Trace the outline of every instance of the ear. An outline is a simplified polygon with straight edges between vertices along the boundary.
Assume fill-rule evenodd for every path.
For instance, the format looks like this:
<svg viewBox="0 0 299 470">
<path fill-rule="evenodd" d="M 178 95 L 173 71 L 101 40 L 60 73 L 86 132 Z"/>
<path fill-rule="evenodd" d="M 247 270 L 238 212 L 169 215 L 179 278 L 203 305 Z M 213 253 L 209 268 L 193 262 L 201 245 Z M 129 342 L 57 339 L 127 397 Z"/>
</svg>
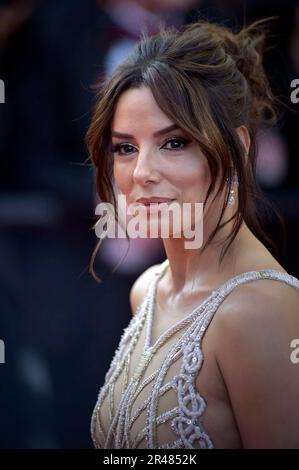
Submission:
<svg viewBox="0 0 299 470">
<path fill-rule="evenodd" d="M 247 158 L 250 146 L 250 141 L 251 141 L 250 137 L 249 132 L 246 126 L 243 125 L 237 128 L 236 127 L 236 132 L 237 132 L 242 143 L 245 151 L 245 156 L 247 162 Z"/>
</svg>

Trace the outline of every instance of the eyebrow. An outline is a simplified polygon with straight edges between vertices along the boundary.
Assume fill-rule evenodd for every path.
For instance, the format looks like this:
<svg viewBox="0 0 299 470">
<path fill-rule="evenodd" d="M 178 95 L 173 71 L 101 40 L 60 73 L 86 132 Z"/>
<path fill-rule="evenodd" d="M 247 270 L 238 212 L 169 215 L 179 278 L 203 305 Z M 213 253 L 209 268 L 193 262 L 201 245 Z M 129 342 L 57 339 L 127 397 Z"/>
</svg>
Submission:
<svg viewBox="0 0 299 470">
<path fill-rule="evenodd" d="M 158 137 L 168 133 L 174 130 L 180 129 L 178 125 L 174 124 L 153 133 L 154 138 L 155 137 Z M 112 131 L 111 136 L 113 137 L 126 138 L 130 138 L 134 139 L 134 136 L 129 134 L 117 132 L 118 131 Z"/>
</svg>

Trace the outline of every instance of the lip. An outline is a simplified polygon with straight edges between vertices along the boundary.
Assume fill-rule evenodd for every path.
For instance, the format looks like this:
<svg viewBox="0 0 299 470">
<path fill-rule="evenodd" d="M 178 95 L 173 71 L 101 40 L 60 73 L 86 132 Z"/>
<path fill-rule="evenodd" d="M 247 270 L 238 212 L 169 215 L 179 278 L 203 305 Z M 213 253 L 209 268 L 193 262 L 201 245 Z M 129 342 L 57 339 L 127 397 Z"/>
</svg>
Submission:
<svg viewBox="0 0 299 470">
<path fill-rule="evenodd" d="M 170 202 L 174 200 L 175 199 L 170 198 L 160 197 L 154 197 L 150 198 L 140 198 L 136 200 L 136 203 L 138 203 L 146 205 L 157 203 Z"/>
</svg>

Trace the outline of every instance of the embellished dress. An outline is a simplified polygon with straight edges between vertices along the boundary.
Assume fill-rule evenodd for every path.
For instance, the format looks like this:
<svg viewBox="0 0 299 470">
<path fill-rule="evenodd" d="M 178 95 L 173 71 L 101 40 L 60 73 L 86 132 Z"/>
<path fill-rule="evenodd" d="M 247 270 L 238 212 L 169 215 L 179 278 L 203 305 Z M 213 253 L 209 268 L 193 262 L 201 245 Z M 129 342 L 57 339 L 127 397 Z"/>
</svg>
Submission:
<svg viewBox="0 0 299 470">
<path fill-rule="evenodd" d="M 118 449 L 123 448 L 132 449 L 139 448 L 162 449 L 184 448 L 201 449 L 214 447 L 212 438 L 203 430 L 202 419 L 206 406 L 206 402 L 196 389 L 195 382 L 202 365 L 203 359 L 201 348 L 201 341 L 214 315 L 223 301 L 236 286 L 261 279 L 269 279 L 283 282 L 299 290 L 299 280 L 289 274 L 272 269 L 245 272 L 229 280 L 214 291 L 193 311 L 162 334 L 155 343 L 151 345 L 151 334 L 157 282 L 161 278 L 169 264 L 166 258 L 149 285 L 146 296 L 124 331 L 100 392 L 91 418 L 91 434 L 95 448 Z"/>
</svg>

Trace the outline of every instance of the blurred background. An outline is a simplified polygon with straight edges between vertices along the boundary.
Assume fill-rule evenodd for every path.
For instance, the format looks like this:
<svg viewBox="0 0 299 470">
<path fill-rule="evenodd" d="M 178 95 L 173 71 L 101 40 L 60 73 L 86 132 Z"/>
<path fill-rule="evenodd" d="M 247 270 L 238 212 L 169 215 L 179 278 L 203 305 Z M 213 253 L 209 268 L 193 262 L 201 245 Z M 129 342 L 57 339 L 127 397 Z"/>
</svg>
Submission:
<svg viewBox="0 0 299 470">
<path fill-rule="evenodd" d="M 0 364 L 0 448 L 91 448 L 90 419 L 98 394 L 121 334 L 130 319 L 129 291 L 137 276 L 152 264 L 163 262 L 165 255 L 161 242 L 156 240 L 132 240 L 129 252 L 117 271 L 111 274 L 112 270 L 125 254 L 128 243 L 111 240 L 104 243 L 97 259 L 96 270 L 104 282 L 98 285 L 88 272 L 88 264 L 97 239 L 93 230 L 95 205 L 94 176 L 87 154 L 84 141 L 94 101 L 93 86 L 100 74 L 111 74 L 139 39 L 141 28 L 145 26 L 150 33 L 155 33 L 160 22 L 177 27 L 201 17 L 234 27 L 264 16 L 279 15 L 279 19 L 272 23 L 272 32 L 268 39 L 270 48 L 265 57 L 265 64 L 274 92 L 297 113 L 285 108 L 281 122 L 272 131 L 261 129 L 257 140 L 258 150 L 257 173 L 262 189 L 284 218 L 286 225 L 286 250 L 280 261 L 288 272 L 299 278 L 299 256 L 296 244 L 299 232 L 298 191 L 299 174 L 298 153 L 299 106 L 291 103 L 291 81 L 299 76 L 299 3 L 293 0 L 139 0 L 0 0 L 0 79 L 5 83 L 5 103 L 0 103 L 0 189 L 0 337 L 5 343 L 5 364 Z M 268 221 L 269 232 L 276 238 L 277 228 L 274 221 Z"/>
</svg>

